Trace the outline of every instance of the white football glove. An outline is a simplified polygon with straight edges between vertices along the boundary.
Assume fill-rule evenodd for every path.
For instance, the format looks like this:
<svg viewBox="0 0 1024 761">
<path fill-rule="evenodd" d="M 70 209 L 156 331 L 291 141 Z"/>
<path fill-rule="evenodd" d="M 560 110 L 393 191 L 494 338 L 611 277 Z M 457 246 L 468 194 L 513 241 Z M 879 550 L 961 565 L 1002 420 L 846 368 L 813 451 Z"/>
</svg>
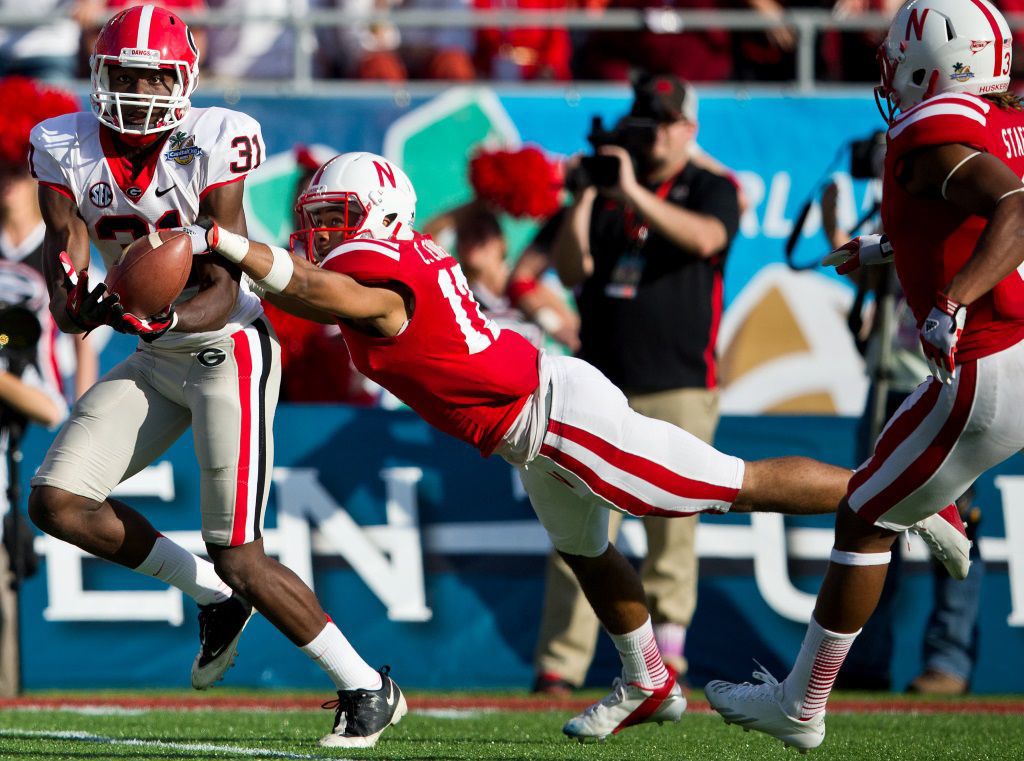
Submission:
<svg viewBox="0 0 1024 761">
<path fill-rule="evenodd" d="M 955 357 L 958 341 L 963 331 L 966 319 L 966 307 L 939 292 L 936 297 L 936 303 L 923 323 L 919 333 L 923 351 L 935 378 L 948 385 L 952 383 L 955 375 Z"/>
<path fill-rule="evenodd" d="M 192 252 L 194 256 L 207 253 L 211 250 L 207 238 L 207 228 L 198 224 L 194 224 L 189 226 L 172 228 L 168 232 L 183 232 L 189 235 L 192 246 Z"/>
<path fill-rule="evenodd" d="M 861 267 L 886 263 L 893 261 L 893 249 L 886 234 L 870 234 L 856 237 L 826 256 L 821 262 L 823 266 L 835 266 L 837 274 L 847 274 Z"/>
</svg>

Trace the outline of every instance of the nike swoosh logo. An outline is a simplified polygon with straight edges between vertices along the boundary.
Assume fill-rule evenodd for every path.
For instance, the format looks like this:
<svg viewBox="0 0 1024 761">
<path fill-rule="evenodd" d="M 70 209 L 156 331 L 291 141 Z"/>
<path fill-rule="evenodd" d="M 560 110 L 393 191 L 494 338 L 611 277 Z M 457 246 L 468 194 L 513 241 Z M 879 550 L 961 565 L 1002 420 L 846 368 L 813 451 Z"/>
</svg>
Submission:
<svg viewBox="0 0 1024 761">
<path fill-rule="evenodd" d="M 389 690 L 386 702 L 389 708 L 394 706 L 395 702 L 394 690 L 393 683 L 389 678 L 388 686 L 388 690 Z"/>
<path fill-rule="evenodd" d="M 155 195 L 157 198 L 161 197 L 169 192 L 174 189 L 173 185 L 169 187 L 164 189 L 158 189 L 155 191 Z"/>
</svg>

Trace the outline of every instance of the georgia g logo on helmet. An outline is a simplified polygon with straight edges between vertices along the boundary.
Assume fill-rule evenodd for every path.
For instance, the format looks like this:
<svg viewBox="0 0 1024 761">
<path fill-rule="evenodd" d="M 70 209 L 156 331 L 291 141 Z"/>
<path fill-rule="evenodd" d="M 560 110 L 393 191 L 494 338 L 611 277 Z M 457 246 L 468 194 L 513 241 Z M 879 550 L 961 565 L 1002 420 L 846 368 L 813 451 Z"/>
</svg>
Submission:
<svg viewBox="0 0 1024 761">
<path fill-rule="evenodd" d="M 1004 16 L 987 0 L 910 0 L 899 9 L 878 52 L 882 83 L 875 89 L 876 101 L 883 116 L 891 125 L 897 111 L 906 111 L 922 101 L 941 93 L 964 92 L 979 95 L 1001 92 L 1008 90 L 1012 55 L 1012 36 Z"/>
</svg>

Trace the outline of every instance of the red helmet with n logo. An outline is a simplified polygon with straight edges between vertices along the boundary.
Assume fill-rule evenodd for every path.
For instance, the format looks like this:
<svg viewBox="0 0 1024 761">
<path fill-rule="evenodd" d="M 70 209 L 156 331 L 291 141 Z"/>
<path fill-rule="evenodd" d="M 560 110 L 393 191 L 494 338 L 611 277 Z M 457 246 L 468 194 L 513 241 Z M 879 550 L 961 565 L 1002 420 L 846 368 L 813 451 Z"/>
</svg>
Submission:
<svg viewBox="0 0 1024 761">
<path fill-rule="evenodd" d="M 125 10 L 112 17 L 100 31 L 90 60 L 92 89 L 90 101 L 93 112 L 103 124 L 123 134 L 147 135 L 172 129 L 183 120 L 190 107 L 190 97 L 197 85 L 199 53 L 191 32 L 184 22 L 168 10 L 152 5 L 139 5 Z M 174 75 L 174 84 L 169 95 L 154 95 L 114 91 L 111 87 L 109 67 L 113 65 L 125 67 L 168 71 Z M 139 124 L 128 124 L 124 114 L 146 108 L 146 118 Z"/>
<path fill-rule="evenodd" d="M 965 92 L 977 95 L 1002 92 L 1008 89 L 1012 54 L 1012 34 L 1002 14 L 987 0 L 910 0 L 899 9 L 879 50 L 881 82 L 875 95 L 888 103 L 888 112 L 882 113 L 890 122 L 897 109 L 904 111 L 939 93 Z"/>
</svg>

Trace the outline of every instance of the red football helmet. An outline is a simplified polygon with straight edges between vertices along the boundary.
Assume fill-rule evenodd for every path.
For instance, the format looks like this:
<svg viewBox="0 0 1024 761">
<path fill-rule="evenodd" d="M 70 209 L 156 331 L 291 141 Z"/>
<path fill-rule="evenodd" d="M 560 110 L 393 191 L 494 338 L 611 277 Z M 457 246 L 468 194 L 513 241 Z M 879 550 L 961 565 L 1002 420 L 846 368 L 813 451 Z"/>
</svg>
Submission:
<svg viewBox="0 0 1024 761">
<path fill-rule="evenodd" d="M 90 101 L 93 112 L 102 123 L 120 133 L 131 135 L 148 135 L 172 129 L 182 121 L 190 108 L 190 96 L 197 86 L 199 53 L 190 30 L 182 20 L 168 10 L 151 5 L 133 6 L 117 14 L 104 25 L 96 41 L 93 55 L 90 59 L 92 91 Z M 111 91 L 108 70 L 109 65 L 171 71 L 176 78 L 171 94 L 166 96 Z M 123 110 L 140 108 L 147 108 L 146 118 L 140 126 L 129 125 L 124 119 Z"/>
</svg>

